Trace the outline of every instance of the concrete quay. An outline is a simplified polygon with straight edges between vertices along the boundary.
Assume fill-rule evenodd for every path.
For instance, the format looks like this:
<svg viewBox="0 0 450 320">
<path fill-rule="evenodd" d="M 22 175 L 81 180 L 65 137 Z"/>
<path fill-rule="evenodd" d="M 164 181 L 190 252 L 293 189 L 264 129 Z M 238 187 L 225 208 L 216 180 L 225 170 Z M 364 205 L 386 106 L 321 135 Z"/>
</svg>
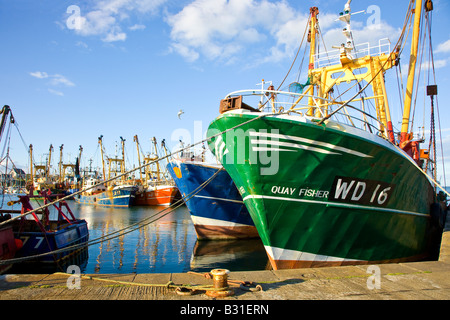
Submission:
<svg viewBox="0 0 450 320">
<path fill-rule="evenodd" d="M 384 264 L 373 266 L 353 266 L 281 270 L 270 270 L 243 272 L 230 270 L 228 281 L 231 291 L 229 296 L 217 296 L 216 291 L 212 291 L 212 295 L 207 295 L 214 281 L 201 274 L 185 273 L 150 274 L 119 274 L 83 275 L 77 279 L 70 275 L 61 273 L 47 274 L 9 274 L 0 276 L 0 300 L 65 300 L 162 300 L 186 302 L 217 300 L 231 302 L 280 300 L 450 300 L 450 221 L 447 222 L 441 245 L 439 261 Z M 254 285 L 240 286 L 232 280 L 250 281 Z M 176 289 L 183 286 L 190 288 L 197 287 L 197 291 Z"/>
</svg>

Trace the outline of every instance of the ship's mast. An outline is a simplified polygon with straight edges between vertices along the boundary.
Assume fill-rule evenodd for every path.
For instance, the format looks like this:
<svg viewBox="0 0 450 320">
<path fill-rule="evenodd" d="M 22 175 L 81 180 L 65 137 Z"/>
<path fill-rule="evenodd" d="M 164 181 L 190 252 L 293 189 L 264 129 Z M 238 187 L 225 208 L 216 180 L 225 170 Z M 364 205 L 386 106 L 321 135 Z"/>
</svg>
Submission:
<svg viewBox="0 0 450 320">
<path fill-rule="evenodd" d="M 81 158 L 83 149 L 81 145 L 79 147 L 79 157 L 81 163 Z"/>
<path fill-rule="evenodd" d="M 120 162 L 121 168 L 121 172 L 122 176 L 121 180 L 124 181 L 125 181 L 126 178 L 124 174 L 126 170 L 125 169 L 125 142 L 126 140 L 121 137 L 120 136 L 122 148 L 122 161 Z"/>
<path fill-rule="evenodd" d="M 133 137 L 133 141 L 136 142 L 137 153 L 138 157 L 138 165 L 140 169 L 139 168 L 140 179 L 141 183 L 143 181 L 142 176 L 142 169 L 140 168 L 141 166 L 140 156 L 139 147 L 138 136 L 136 135 Z"/>
<path fill-rule="evenodd" d="M 33 147 L 31 143 L 29 147 L 30 159 L 30 176 L 31 184 L 32 186 L 34 181 L 33 164 Z"/>
<path fill-rule="evenodd" d="M 1 115 L 2 113 L 2 117 L 0 125 L 0 138 L 2 135 L 5 127 L 6 119 L 7 117 L 10 112 L 11 111 L 9 106 L 7 105 L 5 105 L 0 112 Z M 11 117 L 11 123 L 13 122 L 12 118 L 12 114 Z"/>
<path fill-rule="evenodd" d="M 319 11 L 317 7 L 310 7 L 310 29 L 308 35 L 308 40 L 310 43 L 310 53 L 309 60 L 308 77 L 311 78 L 312 76 L 312 71 L 314 67 L 315 60 L 314 59 L 316 52 L 316 41 L 317 27 L 318 17 Z M 311 83 L 306 93 L 306 94 L 310 95 L 314 95 L 314 85 Z M 311 116 L 314 115 L 315 108 L 312 107 L 308 109 L 307 115 Z M 312 97 L 309 97 L 308 104 L 309 106 L 313 106 L 314 102 Z"/>
<path fill-rule="evenodd" d="M 390 44 L 380 44 L 371 50 L 368 43 L 366 48 L 360 51 L 354 47 L 350 24 L 352 15 L 350 6 L 351 0 L 347 0 L 338 20 L 346 24 L 342 31 L 347 41 L 339 46 L 333 46 L 334 49 L 338 49 L 338 62 L 329 59 L 328 53 L 316 54 L 316 36 L 318 20 L 318 11 L 316 7 L 310 8 L 311 15 L 310 20 L 310 31 L 308 39 L 310 43 L 310 51 L 308 77 L 309 87 L 306 93 L 314 96 L 314 87 L 318 87 L 316 96 L 325 99 L 330 99 L 330 94 L 335 86 L 345 83 L 366 81 L 372 85 L 373 96 L 365 96 L 358 99 L 352 98 L 352 102 L 361 101 L 364 112 L 364 101 L 371 99 L 375 102 L 377 117 L 380 124 L 379 128 L 380 134 L 394 143 L 394 138 L 390 113 L 385 86 L 384 73 L 395 65 L 398 54 L 397 52 L 390 52 Z M 315 101 L 311 96 L 308 103 L 309 107 L 307 114 L 316 117 L 328 116 L 328 104 L 325 100 Z M 348 121 L 353 124 L 353 120 L 345 107 L 346 101 L 341 101 L 343 108 L 343 113 L 347 115 Z M 366 115 L 362 114 L 365 120 L 366 128 L 371 129 L 367 124 Z M 301 97 L 294 103 L 294 107 L 300 101 Z M 357 56 L 359 52 L 366 56 Z M 389 50 L 384 49 L 389 45 Z"/>
<path fill-rule="evenodd" d="M 421 15 L 422 9 L 422 0 L 416 0 L 416 3 L 414 11 L 414 21 L 412 38 L 410 59 L 406 90 L 405 95 L 404 111 L 403 115 L 401 131 L 401 138 L 400 147 L 405 148 L 407 143 L 412 139 L 411 135 L 408 133 L 409 129 L 410 112 L 411 112 L 412 97 L 414 86 L 415 70 L 416 66 L 418 49 L 420 28 Z"/>
<path fill-rule="evenodd" d="M 62 183 L 63 181 L 63 173 L 62 169 L 63 163 L 63 143 L 60 147 L 60 154 L 59 171 L 59 182 Z"/>
<path fill-rule="evenodd" d="M 46 177 L 49 177 L 50 175 L 51 162 L 51 158 L 53 147 L 51 143 L 49 150 L 49 156 L 48 160 L 46 173 Z"/>
<path fill-rule="evenodd" d="M 98 138 L 99 146 L 100 144 L 101 156 L 102 164 L 103 178 L 105 182 L 106 180 L 106 176 L 104 162 L 104 156 L 103 151 L 102 138 L 103 136 L 102 135 Z"/>
<path fill-rule="evenodd" d="M 152 137 L 153 151 L 154 151 L 152 155 L 149 160 L 152 161 L 154 161 L 158 159 L 159 158 L 157 148 L 157 142 L 155 137 Z M 156 172 L 153 173 L 155 173 L 157 182 L 159 182 L 161 179 L 160 168 L 159 161 L 156 161 Z"/>
</svg>

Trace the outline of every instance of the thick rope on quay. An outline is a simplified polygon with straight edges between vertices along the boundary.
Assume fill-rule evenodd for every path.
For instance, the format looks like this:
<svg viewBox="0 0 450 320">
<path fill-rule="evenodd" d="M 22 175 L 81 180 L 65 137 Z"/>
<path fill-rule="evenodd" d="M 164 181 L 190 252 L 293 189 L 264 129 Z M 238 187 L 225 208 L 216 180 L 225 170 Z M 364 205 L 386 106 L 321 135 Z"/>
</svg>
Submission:
<svg viewBox="0 0 450 320">
<path fill-rule="evenodd" d="M 128 281 L 109 279 L 87 275 L 75 275 L 81 279 L 111 283 L 130 286 L 152 287 L 156 287 L 170 289 L 174 289 L 175 294 L 188 296 L 200 293 L 205 293 L 210 296 L 219 297 L 229 296 L 234 294 L 233 288 L 240 288 L 241 290 L 250 292 L 263 291 L 261 285 L 257 285 L 253 282 L 236 280 L 230 280 L 221 278 L 217 280 L 219 278 L 214 278 L 214 272 L 220 276 L 223 276 L 223 272 L 228 272 L 228 270 L 222 269 L 213 269 L 210 273 L 198 274 L 200 273 L 188 272 L 189 274 L 200 275 L 206 278 L 213 280 L 213 284 L 209 285 L 176 284 L 171 280 L 164 284 L 159 284 L 143 283 Z M 54 275 L 61 275 L 74 278 L 74 274 L 62 272 L 55 272 Z M 256 286 L 253 288 L 250 286 Z"/>
</svg>

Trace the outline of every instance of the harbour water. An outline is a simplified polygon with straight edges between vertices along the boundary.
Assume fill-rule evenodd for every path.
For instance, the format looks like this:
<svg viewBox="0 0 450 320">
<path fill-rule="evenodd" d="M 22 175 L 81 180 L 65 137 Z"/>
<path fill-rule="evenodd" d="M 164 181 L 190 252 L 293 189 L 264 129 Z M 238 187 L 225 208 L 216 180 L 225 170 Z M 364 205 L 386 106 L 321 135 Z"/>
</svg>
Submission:
<svg viewBox="0 0 450 320">
<path fill-rule="evenodd" d="M 89 247 L 73 261 L 69 262 L 54 269 L 43 268 L 21 264 L 12 268 L 9 273 L 29 273 L 33 274 L 60 271 L 66 272 L 67 267 L 74 264 L 79 266 L 82 273 L 93 274 L 167 273 L 181 273 L 189 271 L 200 272 L 208 272 L 212 269 L 223 268 L 233 271 L 244 271 L 265 270 L 269 268 L 268 259 L 260 239 L 240 240 L 230 240 L 198 241 L 188 210 L 185 205 L 173 210 L 169 208 L 154 206 L 135 206 L 128 208 L 113 208 L 78 204 L 74 201 L 68 200 L 68 204 L 76 217 L 87 221 L 90 235 Z M 10 208 L 5 203 L 18 198 L 7 194 L 2 202 L 0 195 L 0 204 L 2 208 L 20 209 L 19 203 Z M 450 187 L 444 188 L 450 192 Z M 32 205 L 37 208 L 38 203 Z"/>
<path fill-rule="evenodd" d="M 268 264 L 268 259 L 260 239 L 228 241 L 198 241 L 187 207 L 184 205 L 174 210 L 166 209 L 161 213 L 164 207 L 138 206 L 127 208 L 112 208 L 78 204 L 74 201 L 67 201 L 75 216 L 87 220 L 90 236 L 90 244 L 83 254 L 78 256 L 77 260 L 59 267 L 60 271 L 66 272 L 67 265 L 75 264 L 79 266 L 82 273 L 92 274 L 143 273 L 180 273 L 189 271 L 200 272 L 207 272 L 215 268 L 224 268 L 234 271 L 265 270 Z M 11 268 L 10 273 L 49 273 L 48 269 L 39 268 L 35 266 L 26 266 L 22 265 Z M 135 225 L 144 220 L 143 224 Z M 166 212 L 162 218 L 157 219 Z"/>
</svg>

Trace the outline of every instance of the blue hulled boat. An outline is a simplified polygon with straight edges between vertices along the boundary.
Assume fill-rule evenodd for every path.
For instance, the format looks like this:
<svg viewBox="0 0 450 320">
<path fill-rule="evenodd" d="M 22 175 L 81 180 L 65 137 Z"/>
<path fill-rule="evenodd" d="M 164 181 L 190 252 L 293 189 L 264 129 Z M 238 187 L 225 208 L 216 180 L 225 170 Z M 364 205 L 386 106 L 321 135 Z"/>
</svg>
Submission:
<svg viewBox="0 0 450 320">
<path fill-rule="evenodd" d="M 28 219 L 24 216 L 20 219 L 11 222 L 16 243 L 18 244 L 15 258 L 29 257 L 31 258 L 20 263 L 31 263 L 56 264 L 86 249 L 85 247 L 72 248 L 65 251 L 61 251 L 33 258 L 33 256 L 40 255 L 87 242 L 89 238 L 89 233 L 87 223 L 84 219 L 77 219 L 65 201 L 61 201 L 51 206 L 37 211 L 31 214 L 34 219 Z M 30 200 L 38 196 L 22 195 L 18 200 L 11 203 L 21 203 L 23 209 L 19 210 L 11 210 L 11 214 L 23 214 L 33 210 Z M 44 203 L 49 203 L 52 197 L 44 192 L 38 197 L 44 197 Z M 52 206 L 52 210 L 48 209 Z"/>
<path fill-rule="evenodd" d="M 86 181 L 84 187 L 85 191 L 81 193 L 74 196 L 74 200 L 78 203 L 85 204 L 105 206 L 112 207 L 128 207 L 134 204 L 135 196 L 138 189 L 137 186 L 131 185 L 114 185 L 107 187 L 102 184 L 98 185 L 99 180 L 91 178 Z"/>
<path fill-rule="evenodd" d="M 198 239 L 227 239 L 254 238 L 258 236 L 255 226 L 243 202 L 242 198 L 230 176 L 221 165 L 214 164 L 210 164 L 200 161 L 181 159 L 174 159 L 169 162 L 167 167 L 183 198 L 190 213 L 197 235 Z"/>
<path fill-rule="evenodd" d="M 137 185 L 131 184 L 132 180 L 127 180 L 125 176 L 123 176 L 125 172 L 125 140 L 121 136 L 122 148 L 122 158 L 114 157 L 115 158 L 110 157 L 107 159 L 108 165 L 108 176 L 106 176 L 106 170 L 104 160 L 102 140 L 103 136 L 99 136 L 98 140 L 101 152 L 103 174 L 102 178 L 95 174 L 84 178 L 83 189 L 81 193 L 74 195 L 74 200 L 79 203 L 84 204 L 105 206 L 112 207 L 128 207 L 133 205 L 135 200 L 135 196 L 138 189 Z M 113 179 L 115 177 L 118 179 Z"/>
</svg>

